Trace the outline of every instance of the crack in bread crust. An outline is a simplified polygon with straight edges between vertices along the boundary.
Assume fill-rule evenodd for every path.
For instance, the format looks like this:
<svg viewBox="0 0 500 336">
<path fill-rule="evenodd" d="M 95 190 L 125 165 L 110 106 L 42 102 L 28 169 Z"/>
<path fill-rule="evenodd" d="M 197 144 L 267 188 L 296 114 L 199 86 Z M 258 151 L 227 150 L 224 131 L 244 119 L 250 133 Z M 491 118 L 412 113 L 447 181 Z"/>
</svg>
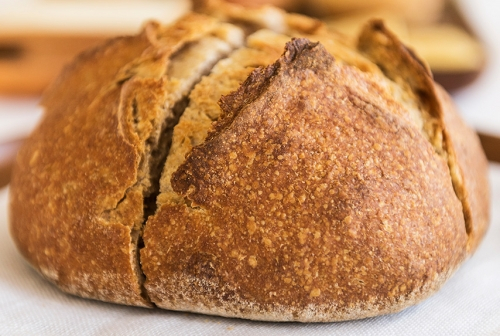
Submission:
<svg viewBox="0 0 500 336">
<path fill-rule="evenodd" d="M 148 216 L 155 212 L 155 200 L 158 193 L 161 167 L 164 163 L 171 144 L 172 129 L 176 125 L 188 102 L 187 95 L 191 89 L 214 64 L 231 50 L 232 46 L 225 41 L 211 35 L 212 31 L 232 29 L 236 28 L 218 25 L 211 19 L 194 16 L 192 22 L 188 19 L 180 20 L 178 25 L 164 31 L 158 30 L 156 34 L 156 47 L 145 51 L 140 58 L 122 68 L 119 78 L 128 78 L 119 80 L 124 88 L 122 105 L 131 110 L 132 119 L 120 124 L 132 126 L 144 147 L 139 166 L 139 175 L 135 185 L 127 189 L 125 198 L 132 189 L 139 189 L 143 195 L 143 211 L 140 219 L 131 232 L 132 245 L 131 262 L 139 280 L 142 296 L 149 301 L 147 293 L 143 286 L 144 278 L 140 264 L 140 245 L 143 245 L 142 236 L 143 227 Z M 200 24 L 207 26 L 203 30 L 192 30 Z M 185 29 L 185 22 L 190 22 L 189 29 Z M 110 209 L 111 217 L 117 211 Z M 180 35 L 176 36 L 177 31 L 181 31 Z M 157 85 L 154 89 L 150 84 Z"/>
<path fill-rule="evenodd" d="M 422 117 L 424 124 L 423 129 L 437 153 L 447 160 L 451 180 L 457 197 L 462 204 L 462 209 L 465 222 L 465 229 L 469 237 L 467 250 L 469 255 L 474 252 L 489 226 L 489 212 L 486 208 L 489 203 L 489 185 L 487 179 L 487 160 L 481 148 L 477 135 L 459 117 L 450 99 L 438 85 L 434 83 L 428 66 L 414 54 L 412 50 L 406 47 L 385 27 L 381 21 L 373 21 L 366 26 L 359 39 L 358 48 L 382 68 L 384 72 L 389 78 L 411 90 L 421 103 Z"/>
<path fill-rule="evenodd" d="M 297 321 L 340 320 L 366 317 L 399 310 L 428 296 L 444 282 L 465 258 L 466 237 L 459 202 L 455 199 L 446 164 L 414 125 L 400 115 L 404 111 L 377 97 L 378 90 L 360 91 L 364 87 L 377 86 L 370 75 L 335 61 L 322 46 L 300 39 L 289 42 L 286 53 L 275 63 L 265 68 L 256 69 L 238 90 L 223 99 L 224 116 L 206 141 L 193 148 L 171 178 L 173 191 L 201 207 L 197 212 L 181 203 L 167 202 L 161 204 L 156 215 L 148 221 L 142 258 L 147 290 L 155 304 L 163 308 L 216 313 L 227 316 L 272 320 L 292 319 Z M 427 225 L 432 225 L 434 234 L 429 237 Z"/>
<path fill-rule="evenodd" d="M 239 30 L 202 15 L 190 14 L 171 26 L 165 28 L 152 21 L 138 36 L 116 39 L 93 51 L 82 54 L 74 64 L 70 65 L 45 95 L 43 103 L 47 111 L 41 124 L 21 150 L 13 180 L 11 208 L 20 215 L 12 219 L 11 230 L 21 251 L 40 273 L 69 293 L 100 300 L 147 307 L 152 306 L 141 287 L 143 279 L 138 257 L 138 245 L 144 219 L 144 200 L 154 192 L 154 158 L 150 155 L 160 144 L 160 134 L 173 127 L 178 117 L 172 110 L 187 94 L 203 74 L 238 43 Z M 176 68 L 169 71 L 169 64 L 175 64 Z M 196 57 L 196 53 L 203 53 L 202 57 Z M 190 61 L 189 68 L 183 62 Z"/>
</svg>

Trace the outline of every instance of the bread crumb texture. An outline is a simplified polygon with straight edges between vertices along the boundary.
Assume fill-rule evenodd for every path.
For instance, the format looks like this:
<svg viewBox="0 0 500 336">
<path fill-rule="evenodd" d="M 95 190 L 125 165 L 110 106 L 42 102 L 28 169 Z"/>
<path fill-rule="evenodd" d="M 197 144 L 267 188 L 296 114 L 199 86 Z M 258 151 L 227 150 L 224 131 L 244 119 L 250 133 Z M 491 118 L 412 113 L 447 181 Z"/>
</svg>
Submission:
<svg viewBox="0 0 500 336">
<path fill-rule="evenodd" d="M 424 64 L 378 22 L 368 25 L 355 47 L 314 19 L 285 13 L 272 7 L 248 10 L 213 0 L 196 2 L 196 7 L 207 14 L 191 13 L 169 27 L 151 21 L 138 36 L 118 38 L 79 56 L 47 91 L 43 99 L 44 119 L 23 146 L 16 161 L 11 188 L 11 233 L 20 251 L 35 269 L 66 292 L 103 301 L 260 320 L 316 322 L 355 319 L 399 311 L 432 295 L 476 248 L 487 229 L 489 200 L 486 161 L 475 134 L 461 121 L 446 93 L 435 85 Z"/>
</svg>

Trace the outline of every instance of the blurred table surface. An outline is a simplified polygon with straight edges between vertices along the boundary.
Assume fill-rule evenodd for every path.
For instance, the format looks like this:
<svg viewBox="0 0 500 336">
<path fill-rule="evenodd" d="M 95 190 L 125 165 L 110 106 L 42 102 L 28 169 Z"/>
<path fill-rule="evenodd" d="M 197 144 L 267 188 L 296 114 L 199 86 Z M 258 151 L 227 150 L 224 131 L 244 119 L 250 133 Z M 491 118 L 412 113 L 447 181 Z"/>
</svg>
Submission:
<svg viewBox="0 0 500 336">
<path fill-rule="evenodd" d="M 365 320 L 361 322 L 305 326 L 293 324 L 254 323 L 246 321 L 207 317 L 189 314 L 154 312 L 148 310 L 124 307 L 84 300 L 64 295 L 43 281 L 23 263 L 8 237 L 6 225 L 6 189 L 0 193 L 0 334 L 54 334 L 58 332 L 66 334 L 68 330 L 55 328 L 62 326 L 47 314 L 43 314 L 44 307 L 49 307 L 49 311 L 56 309 L 66 313 L 65 318 L 75 318 L 73 331 L 77 334 L 115 334 L 119 331 L 131 334 L 141 334 L 149 330 L 148 334 L 181 334 L 188 332 L 195 334 L 269 335 L 280 334 L 335 334 L 340 331 L 344 334 L 362 335 L 381 334 L 386 335 L 409 334 L 500 335 L 500 279 L 495 278 L 497 285 L 491 285 L 498 303 L 489 310 L 492 316 L 485 316 L 487 321 L 473 314 L 483 302 L 491 302 L 491 298 L 481 297 L 481 301 L 467 300 L 460 302 L 447 297 L 447 293 L 462 287 L 456 285 L 458 276 L 466 277 L 467 281 L 476 281 L 475 286 L 469 286 L 463 296 L 474 295 L 475 287 L 480 295 L 487 296 L 481 288 L 480 273 L 477 278 L 467 278 L 462 269 L 450 280 L 454 285 L 446 285 L 443 291 L 423 304 L 392 316 Z M 488 60 L 485 71 L 473 84 L 454 93 L 453 97 L 464 119 L 479 131 L 500 135 L 500 0 L 460 0 L 463 9 L 478 34 L 482 38 L 488 54 Z M 10 154 L 16 140 L 24 138 L 36 124 L 42 113 L 38 105 L 39 97 L 18 97 L 0 96 L 0 144 L 8 143 L 11 147 L 0 145 L 0 167 L 3 158 Z M 480 248 L 477 254 L 500 253 L 500 236 L 500 209 L 493 208 L 492 227 L 487 235 L 492 247 Z M 500 201 L 500 166 L 492 163 L 491 168 L 493 200 Z M 463 302 L 471 303 L 469 320 L 476 317 L 477 326 L 464 327 L 461 314 L 464 307 L 452 307 Z M 22 307 L 23 300 L 37 309 L 37 313 L 31 317 L 22 315 L 16 307 Z M 444 310 L 448 299 L 450 304 L 449 309 L 459 309 L 456 314 L 434 311 L 433 304 Z M 464 267 L 480 267 L 474 256 Z M 428 318 L 434 314 L 444 314 L 439 318 L 419 322 L 418 318 Z M 14 0 L 0 0 L 0 12 L 5 4 L 13 5 Z M 500 275 L 500 259 L 496 257 L 497 264 L 492 266 Z M 101 314 L 100 318 L 92 318 L 89 309 Z M 30 0 L 15 0 L 16 3 L 25 4 Z M 84 310 L 82 318 L 74 314 Z M 456 322 L 448 320 L 456 317 Z M 434 329 L 429 323 L 435 323 Z M 447 321 L 443 316 L 450 316 Z M 411 325 L 413 329 L 406 329 Z"/>
</svg>

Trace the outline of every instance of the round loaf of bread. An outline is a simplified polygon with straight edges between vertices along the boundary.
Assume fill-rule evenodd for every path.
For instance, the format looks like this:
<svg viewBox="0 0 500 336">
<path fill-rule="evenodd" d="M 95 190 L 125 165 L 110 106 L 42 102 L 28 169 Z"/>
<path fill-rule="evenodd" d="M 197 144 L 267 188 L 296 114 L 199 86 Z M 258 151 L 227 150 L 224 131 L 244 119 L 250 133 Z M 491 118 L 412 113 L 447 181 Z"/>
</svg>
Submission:
<svg viewBox="0 0 500 336">
<path fill-rule="evenodd" d="M 212 2 L 203 5 L 170 26 L 148 23 L 139 35 L 117 38 L 79 56 L 46 91 L 42 104 L 46 110 L 42 121 L 20 150 L 14 170 L 10 193 L 11 233 L 21 253 L 39 273 L 69 294 L 116 303 L 271 321 L 340 321 L 397 312 L 432 295 L 477 247 L 488 226 L 489 198 L 486 161 L 476 134 L 462 122 L 447 94 L 433 82 L 429 69 L 377 20 L 366 25 L 355 47 L 308 17 L 287 14 L 274 8 L 249 9 Z"/>
</svg>

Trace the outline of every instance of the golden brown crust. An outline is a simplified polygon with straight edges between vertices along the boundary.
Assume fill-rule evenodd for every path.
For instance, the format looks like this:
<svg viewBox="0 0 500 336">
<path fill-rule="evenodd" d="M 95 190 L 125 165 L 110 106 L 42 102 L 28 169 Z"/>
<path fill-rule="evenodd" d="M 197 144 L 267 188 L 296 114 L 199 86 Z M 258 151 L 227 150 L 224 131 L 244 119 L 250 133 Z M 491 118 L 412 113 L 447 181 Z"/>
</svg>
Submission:
<svg viewBox="0 0 500 336">
<path fill-rule="evenodd" d="M 487 165 L 474 133 L 463 124 L 445 92 L 435 86 L 425 65 L 377 21 L 366 28 L 357 51 L 313 20 L 270 8 L 249 13 L 230 4 L 217 12 L 204 8 L 224 22 L 238 22 L 253 33 L 242 48 L 240 29 L 204 15 L 190 14 L 169 28 L 150 22 L 138 36 L 120 38 L 82 56 L 61 75 L 44 96 L 45 118 L 19 153 L 11 187 L 11 232 L 21 252 L 39 272 L 64 290 L 77 295 L 131 305 L 150 306 L 149 300 L 164 308 L 255 319 L 283 321 L 331 321 L 360 318 L 398 311 L 427 297 L 437 290 L 479 243 L 488 225 Z M 165 160 L 160 193 L 157 198 L 159 173 Z M 159 208 L 143 227 L 148 212 L 154 212 L 154 198 Z M 283 44 L 291 37 L 309 37 L 290 41 L 282 57 Z M 140 236 L 143 229 L 145 247 L 139 252 Z M 189 99 L 189 104 L 177 126 L 173 128 Z M 210 74 L 192 87 L 214 65 Z M 171 131 L 173 144 L 167 156 Z M 268 18 L 279 18 L 275 27 Z M 143 271 L 147 278 L 143 288 Z"/>
<path fill-rule="evenodd" d="M 190 103 L 184 112 L 173 132 L 172 146 L 166 160 L 160 183 L 160 194 L 157 199 L 158 205 L 167 201 L 174 202 L 180 197 L 172 189 L 170 182 L 171 175 L 175 172 L 180 164 L 185 160 L 185 156 L 190 152 L 193 147 L 204 142 L 207 134 L 211 127 L 213 121 L 219 119 L 222 112 L 218 104 L 219 97 L 230 93 L 238 88 L 241 83 L 245 80 L 253 69 L 259 66 L 266 66 L 279 58 L 280 52 L 271 47 L 277 45 L 281 50 L 284 45 L 280 46 L 276 36 L 266 35 L 266 40 L 253 47 L 243 47 L 234 52 L 226 59 L 218 63 L 207 77 L 203 78 L 196 86 L 189 96 Z"/>
<path fill-rule="evenodd" d="M 421 106 L 424 111 L 423 118 L 427 119 L 424 130 L 437 152 L 447 160 L 451 177 L 456 194 L 462 205 L 466 229 L 469 236 L 468 249 L 469 255 L 474 252 L 489 226 L 489 204 L 490 204 L 487 161 L 477 136 L 463 121 L 457 113 L 456 109 L 447 93 L 432 80 L 431 74 L 424 62 L 417 57 L 411 50 L 407 48 L 379 21 L 372 21 L 364 30 L 360 37 L 359 49 L 380 66 L 388 77 L 413 91 L 414 96 L 419 98 Z"/>
<path fill-rule="evenodd" d="M 82 296 L 131 305 L 151 306 L 141 288 L 142 276 L 137 258 L 137 245 L 144 218 L 144 199 L 153 191 L 150 179 L 153 145 L 158 144 L 161 124 L 174 118 L 171 111 L 175 103 L 182 98 L 182 90 L 176 89 L 182 81 L 178 78 L 166 78 L 170 58 L 185 45 L 214 31 L 217 27 L 215 19 L 191 13 L 171 27 L 164 28 L 155 23 L 148 24 L 139 36 L 116 39 L 97 49 L 82 55 L 70 65 L 45 95 L 43 103 L 46 111 L 44 119 L 20 151 L 12 181 L 11 198 L 12 217 L 11 232 L 22 253 L 40 273 L 68 292 Z"/>
<path fill-rule="evenodd" d="M 11 186 L 11 231 L 20 250 L 36 269 L 67 292 L 103 300 L 145 306 L 149 305 L 142 297 L 136 276 L 131 266 L 129 253 L 131 227 L 142 214 L 142 198 L 133 192 L 121 203 L 128 206 L 125 221 L 104 221 L 99 217 L 104 211 L 115 208 L 122 198 L 127 187 L 134 184 L 137 174 L 138 154 L 133 145 L 119 132 L 118 111 L 120 92 L 118 87 L 101 94 L 103 85 L 110 83 L 120 67 L 138 57 L 149 44 L 147 38 L 142 34 L 135 37 L 117 39 L 92 52 L 81 55 L 77 63 L 70 66 L 47 93 L 43 102 L 46 108 L 45 116 L 40 125 L 22 147 L 17 158 Z"/>
<path fill-rule="evenodd" d="M 148 222 L 142 259 L 147 288 L 153 301 L 162 308 L 189 310 L 260 319 L 310 321 L 360 318 L 398 310 L 425 297 L 448 277 L 465 257 L 466 234 L 460 203 L 455 196 L 446 165 L 416 128 L 395 116 L 391 110 L 401 108 L 395 101 L 388 104 L 370 90 L 359 89 L 378 85 L 353 68 L 337 65 L 321 46 L 296 39 L 277 63 L 262 70 L 255 70 L 238 91 L 225 98 L 222 103 L 225 115 L 209 139 L 193 150 L 172 178 L 173 189 L 185 197 L 186 204 L 164 204 Z"/>
</svg>

